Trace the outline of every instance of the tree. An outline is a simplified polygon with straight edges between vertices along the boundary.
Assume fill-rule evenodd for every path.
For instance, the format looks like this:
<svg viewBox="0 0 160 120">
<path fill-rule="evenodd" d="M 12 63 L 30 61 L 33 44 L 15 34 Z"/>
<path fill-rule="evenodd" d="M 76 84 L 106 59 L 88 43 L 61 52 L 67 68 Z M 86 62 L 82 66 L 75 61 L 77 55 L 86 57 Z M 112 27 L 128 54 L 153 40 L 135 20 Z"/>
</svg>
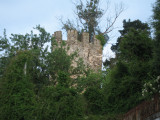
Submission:
<svg viewBox="0 0 160 120">
<path fill-rule="evenodd" d="M 5 33 L 4 36 L 5 37 L 1 37 L 0 42 L 1 45 L 0 46 L 2 49 L 4 54 L 0 57 L 0 66 L 2 66 L 1 72 L 1 76 L 3 76 L 3 71 L 5 71 L 7 64 L 9 64 L 12 57 L 16 56 L 19 51 L 25 51 L 30 50 L 32 53 L 33 60 L 32 61 L 32 67 L 31 72 L 32 70 L 31 76 L 33 81 L 36 85 L 35 90 L 37 90 L 41 88 L 42 84 L 47 84 L 49 79 L 49 75 L 47 70 L 46 61 L 46 57 L 48 53 L 48 46 L 45 46 L 46 43 L 51 42 L 53 38 L 52 38 L 50 34 L 45 31 L 45 29 L 39 26 L 35 26 L 37 27 L 33 29 L 35 29 L 40 33 L 38 34 L 34 34 L 32 30 L 30 34 L 28 34 L 28 33 L 24 35 L 18 34 L 11 34 L 11 36 L 9 40 L 6 35 Z"/>
<path fill-rule="evenodd" d="M 114 45 L 112 45 L 111 50 L 116 53 L 117 58 L 118 56 L 120 46 L 119 45 L 125 35 L 127 35 L 130 30 L 130 29 L 134 28 L 132 29 L 144 31 L 148 32 L 149 35 L 150 33 L 150 29 L 147 23 L 143 23 L 139 20 L 130 21 L 130 18 L 128 21 L 124 20 L 123 23 L 123 30 L 119 30 L 119 31 L 121 35 L 117 40 L 117 43 Z"/>
<path fill-rule="evenodd" d="M 27 51 L 23 52 L 19 52 L 16 56 L 12 58 L 10 63 L 7 68 L 7 69 L 4 74 L 4 75 L 0 80 L 0 85 L 1 85 L 0 89 L 1 93 L 0 98 L 0 119 L 10 120 L 11 118 L 12 120 L 23 119 L 28 120 L 32 119 L 36 119 L 36 106 L 37 108 L 36 97 L 34 91 L 34 86 L 32 82 L 30 74 L 29 75 L 30 68 L 27 68 L 27 74 L 25 74 L 25 68 L 24 68 L 26 61 L 28 65 L 29 64 L 31 63 L 31 53 L 30 51 Z"/>
<path fill-rule="evenodd" d="M 144 38 L 142 41 L 142 37 L 143 37 L 141 34 L 140 39 L 139 41 L 137 37 L 136 40 L 132 39 L 129 40 L 129 39 L 124 41 L 129 42 L 127 43 L 131 44 L 135 44 L 137 47 L 137 49 L 135 48 L 133 49 L 138 51 L 140 52 L 144 52 L 144 50 L 140 49 L 138 46 L 142 47 L 146 47 L 145 50 L 152 50 L 149 48 L 153 46 L 151 45 L 148 49 L 147 46 L 143 45 L 142 44 L 144 44 L 145 40 L 145 39 L 147 40 L 149 39 L 150 35 L 150 29 L 147 23 L 143 23 L 139 20 L 132 21 L 128 20 L 129 21 L 124 20 L 123 23 L 123 30 L 119 30 L 119 31 L 121 35 L 117 40 L 117 43 L 114 45 L 112 45 L 111 49 L 114 53 L 115 51 L 116 57 L 109 60 L 110 61 L 106 60 L 104 63 L 104 65 L 108 65 L 113 67 L 115 64 L 117 60 L 119 60 L 120 55 L 121 57 L 121 53 L 120 46 L 121 42 L 123 42 L 124 36 L 128 34 L 129 32 L 131 36 L 131 34 L 132 33 L 133 33 L 133 32 L 131 32 L 131 31 L 135 31 L 134 32 L 135 33 L 133 34 L 132 35 L 132 37 L 135 37 L 133 36 L 134 35 L 138 35 L 135 32 L 138 31 L 144 34 L 144 36 L 148 37 L 148 38 Z M 131 46 L 132 48 L 136 46 L 129 45 L 127 49 L 130 50 L 132 49 L 128 48 Z M 136 51 L 132 51 L 131 55 L 133 52 L 137 52 Z M 125 46 L 123 47 L 121 47 L 126 49 Z M 152 56 L 150 53 L 150 58 Z M 141 42 L 141 46 L 140 43 L 140 41 Z M 127 55 L 126 55 L 127 57 L 129 56 Z M 131 40 L 132 40 L 132 43 L 131 42 Z M 139 42 L 139 46 L 138 44 Z M 149 45 L 148 43 L 147 45 Z M 151 53 L 153 52 L 149 52 Z M 129 51 L 128 52 L 129 54 Z"/>
<path fill-rule="evenodd" d="M 119 53 L 120 51 L 119 57 L 121 60 L 125 60 L 127 62 L 134 60 L 136 60 L 140 62 L 144 62 L 147 61 L 152 58 L 152 41 L 150 37 L 149 36 L 148 32 L 146 31 L 131 29 L 130 30 L 127 35 L 126 35 L 123 37 L 119 47 Z"/>
<path fill-rule="evenodd" d="M 0 72 L 0 79 L 3 75 L 7 65 L 9 64 L 9 60 L 8 56 L 9 52 L 8 54 L 10 48 L 10 44 L 8 38 L 7 40 L 6 30 L 4 29 L 3 37 L 0 36 L 0 54 L 1 52 L 0 59 L 0 69 L 1 67 Z"/>
<path fill-rule="evenodd" d="M 122 3 L 121 5 L 117 7 L 116 5 L 115 10 L 115 15 L 113 20 L 110 20 L 112 19 L 108 17 L 107 20 L 107 22 L 105 22 L 105 30 L 103 33 L 102 31 L 99 27 L 100 20 L 104 15 L 106 12 L 109 6 L 109 3 L 107 3 L 106 8 L 107 6 L 106 11 L 101 8 L 100 5 L 100 1 L 102 0 L 88 0 L 84 2 L 81 1 L 83 0 L 80 0 L 80 2 L 74 4 L 76 8 L 75 13 L 77 17 L 76 20 L 77 18 L 77 27 L 75 27 L 76 25 L 74 25 L 73 21 L 69 20 L 69 19 L 65 22 L 64 22 L 61 20 L 63 27 L 61 27 L 67 31 L 71 29 L 77 29 L 79 31 L 79 35 L 80 34 L 84 31 L 89 33 L 89 38 L 90 42 L 94 42 L 94 40 L 93 36 L 96 34 L 100 34 L 104 36 L 105 36 L 105 42 L 109 41 L 108 40 L 108 36 L 107 33 L 112 31 L 113 30 L 113 26 L 117 19 L 124 9 Z"/>
<path fill-rule="evenodd" d="M 99 8 L 99 2 L 101 1 L 97 0 L 91 0 L 86 2 L 86 6 L 84 8 L 84 5 L 82 1 L 81 0 L 79 5 L 76 5 L 77 11 L 77 13 L 75 14 L 77 14 L 80 21 L 83 25 L 85 30 L 87 31 L 85 32 L 89 32 L 90 43 L 91 41 L 92 43 L 93 35 L 94 35 L 96 30 L 95 30 L 98 25 L 98 19 L 100 19 L 103 15 L 104 14 L 102 9 Z"/>
<path fill-rule="evenodd" d="M 107 78 L 107 82 L 105 84 L 105 89 L 104 87 L 107 96 L 108 106 L 108 107 L 113 109 L 108 109 L 109 112 L 113 112 L 117 113 L 122 112 L 126 112 L 138 104 L 143 100 L 141 93 L 143 86 L 145 82 L 150 80 L 150 78 L 149 74 L 151 70 L 151 67 L 150 62 L 152 58 L 152 53 L 153 45 L 149 30 L 147 28 L 148 24 L 141 24 L 141 22 L 138 22 L 139 24 L 138 26 L 130 27 L 127 26 L 125 29 L 121 31 L 121 35 L 118 42 L 116 47 L 113 49 L 116 50 L 116 61 L 110 71 L 106 78 Z M 137 23 L 137 22 L 136 20 L 135 22 L 131 22 L 133 23 Z M 133 25 L 128 25 L 131 26 Z"/>
<path fill-rule="evenodd" d="M 160 46 L 160 14 L 159 16 L 160 8 L 160 0 L 157 0 L 153 8 L 153 13 L 154 11 L 152 24 L 155 31 L 154 32 L 154 51 L 153 66 L 153 73 L 155 76 L 156 78 L 159 74 L 160 76 L 160 61 L 159 63 L 160 59 L 160 48 L 159 50 Z"/>
</svg>

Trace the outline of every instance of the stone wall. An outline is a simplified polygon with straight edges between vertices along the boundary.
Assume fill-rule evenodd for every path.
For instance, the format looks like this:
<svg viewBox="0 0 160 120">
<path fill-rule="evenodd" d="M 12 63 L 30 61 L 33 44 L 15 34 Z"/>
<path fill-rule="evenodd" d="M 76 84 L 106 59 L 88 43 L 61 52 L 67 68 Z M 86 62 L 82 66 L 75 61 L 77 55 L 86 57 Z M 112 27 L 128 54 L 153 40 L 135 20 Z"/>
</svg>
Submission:
<svg viewBox="0 0 160 120">
<path fill-rule="evenodd" d="M 160 104 L 159 95 L 155 95 L 152 99 L 153 100 L 148 100 L 143 102 L 134 108 L 129 111 L 125 114 L 124 113 L 123 120 L 157 120 L 155 119 L 160 118 Z"/>
<path fill-rule="evenodd" d="M 81 40 L 78 40 L 78 32 L 75 30 L 69 30 L 67 36 L 67 38 L 66 45 L 69 46 L 70 49 L 68 50 L 68 54 L 74 53 L 76 51 L 78 54 L 78 58 L 75 59 L 76 60 L 79 58 L 82 58 L 84 62 L 85 65 L 90 68 L 96 71 L 100 69 L 101 69 L 102 65 L 102 47 L 100 41 L 101 40 L 99 40 L 94 37 L 94 43 L 89 43 L 89 33 L 82 33 Z M 62 41 L 62 33 L 61 31 L 57 31 L 52 35 L 54 36 L 56 41 L 59 43 L 63 42 Z M 76 64 L 72 65 L 75 66 L 76 66 Z"/>
</svg>

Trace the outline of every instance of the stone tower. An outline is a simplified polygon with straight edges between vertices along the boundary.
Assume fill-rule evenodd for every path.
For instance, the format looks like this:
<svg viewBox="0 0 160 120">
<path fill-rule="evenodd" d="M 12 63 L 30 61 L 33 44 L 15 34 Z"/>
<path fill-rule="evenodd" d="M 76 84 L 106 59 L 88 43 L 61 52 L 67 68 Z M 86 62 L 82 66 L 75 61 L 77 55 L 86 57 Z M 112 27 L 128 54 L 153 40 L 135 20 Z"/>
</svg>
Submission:
<svg viewBox="0 0 160 120">
<path fill-rule="evenodd" d="M 70 54 L 76 51 L 78 53 L 78 57 L 83 59 L 85 65 L 90 68 L 96 71 L 101 69 L 102 65 L 102 46 L 100 42 L 100 40 L 99 40 L 94 37 L 94 43 L 89 43 L 89 33 L 83 32 L 85 33 L 82 33 L 81 41 L 78 40 L 78 32 L 75 30 L 69 30 L 67 36 L 67 38 L 66 45 L 70 47 L 69 51 L 68 49 L 68 54 Z M 57 31 L 52 35 L 54 36 L 56 41 L 59 43 L 63 42 L 62 41 L 62 33 L 61 31 Z M 77 66 L 75 65 L 74 64 L 73 62 L 73 65 L 74 66 Z"/>
</svg>

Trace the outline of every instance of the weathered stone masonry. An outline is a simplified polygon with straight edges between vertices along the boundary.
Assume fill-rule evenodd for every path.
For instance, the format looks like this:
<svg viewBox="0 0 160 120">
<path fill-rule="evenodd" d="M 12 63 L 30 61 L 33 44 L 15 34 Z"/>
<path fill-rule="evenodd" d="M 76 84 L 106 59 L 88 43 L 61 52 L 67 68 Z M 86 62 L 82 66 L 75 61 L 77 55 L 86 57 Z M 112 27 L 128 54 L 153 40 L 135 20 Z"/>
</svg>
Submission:
<svg viewBox="0 0 160 120">
<path fill-rule="evenodd" d="M 89 43 L 89 33 L 82 33 L 82 38 L 80 42 L 78 39 L 78 32 L 75 30 L 69 30 L 68 33 L 67 38 L 66 45 L 70 47 L 69 52 L 68 50 L 68 54 L 70 54 L 76 51 L 78 53 L 78 57 L 83 59 L 85 65 L 90 68 L 96 71 L 100 69 L 101 69 L 102 65 L 102 47 L 100 41 L 94 37 L 94 43 Z M 61 31 L 57 31 L 52 35 L 54 36 L 56 41 L 59 43 L 63 42 L 62 41 L 62 33 Z M 73 66 L 75 66 L 77 65 L 73 63 Z"/>
</svg>

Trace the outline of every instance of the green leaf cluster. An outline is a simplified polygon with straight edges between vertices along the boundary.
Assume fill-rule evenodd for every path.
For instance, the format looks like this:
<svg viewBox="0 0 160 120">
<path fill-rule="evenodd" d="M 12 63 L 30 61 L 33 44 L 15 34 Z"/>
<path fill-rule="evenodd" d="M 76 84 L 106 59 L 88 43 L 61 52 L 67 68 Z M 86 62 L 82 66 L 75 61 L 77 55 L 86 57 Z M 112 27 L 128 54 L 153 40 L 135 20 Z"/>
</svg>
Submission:
<svg viewBox="0 0 160 120">
<path fill-rule="evenodd" d="M 103 48 L 106 43 L 106 41 L 104 35 L 100 34 L 98 35 L 96 35 L 96 39 L 97 37 L 98 41 L 99 39 L 102 46 Z"/>
</svg>

